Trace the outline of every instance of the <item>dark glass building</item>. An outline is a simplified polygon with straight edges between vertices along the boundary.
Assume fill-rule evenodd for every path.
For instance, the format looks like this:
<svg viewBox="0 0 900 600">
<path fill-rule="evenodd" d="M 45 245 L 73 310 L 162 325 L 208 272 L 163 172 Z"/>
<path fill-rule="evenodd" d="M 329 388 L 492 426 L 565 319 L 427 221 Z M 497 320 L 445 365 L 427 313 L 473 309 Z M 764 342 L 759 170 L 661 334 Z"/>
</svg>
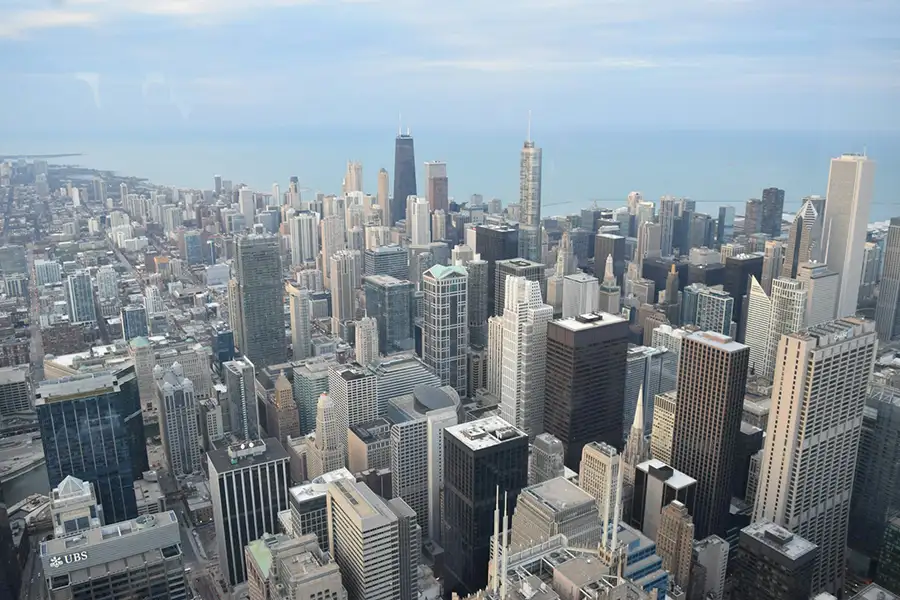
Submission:
<svg viewBox="0 0 900 600">
<path fill-rule="evenodd" d="M 286 359 L 287 349 L 283 300 L 282 263 L 278 237 L 268 234 L 252 234 L 239 237 L 237 241 L 234 272 L 237 285 L 237 303 L 240 314 L 237 320 L 241 326 L 239 340 L 241 352 L 252 361 L 257 368 L 283 363 Z"/>
<path fill-rule="evenodd" d="M 679 291 L 683 290 L 688 281 L 689 265 L 687 262 L 675 261 L 663 258 L 655 257 L 649 257 L 644 259 L 641 271 L 641 276 L 654 282 L 655 289 L 660 291 L 666 289 L 670 272 L 674 263 L 679 282 L 678 287 Z"/>
<path fill-rule="evenodd" d="M 622 424 L 624 417 L 624 404 L 629 323 L 624 319 L 607 313 L 597 313 L 549 322 L 547 334 L 547 345 L 544 424 L 545 432 L 555 436 L 562 442 L 565 450 L 565 466 L 578 471 L 584 444 L 594 441 L 605 442 L 619 451 L 623 450 Z"/>
<path fill-rule="evenodd" d="M 882 542 L 875 581 L 883 587 L 896 594 L 900 594 L 900 517 L 894 517 L 888 522 Z"/>
<path fill-rule="evenodd" d="M 507 225 L 478 225 L 476 229 L 476 246 L 475 250 L 487 264 L 488 270 L 488 314 L 492 316 L 496 315 L 495 308 L 495 286 L 493 285 L 496 280 L 496 261 L 511 259 L 518 257 L 518 228 Z"/>
<path fill-rule="evenodd" d="M 762 521 L 751 524 L 740 531 L 734 574 L 735 583 L 732 593 L 732 600 L 808 600 L 810 596 L 813 567 L 818 551 L 817 545 L 773 523 Z"/>
<path fill-rule="evenodd" d="M 122 370 L 75 376 L 43 382 L 36 390 L 35 400 L 50 486 L 55 487 L 68 475 L 93 483 L 107 521 L 113 523 L 138 517 L 133 483 L 149 468 L 137 379 L 133 365 Z"/>
<path fill-rule="evenodd" d="M 495 416 L 450 427 L 444 430 L 444 490 L 442 518 L 442 536 L 445 554 L 445 591 L 468 595 L 486 587 L 495 509 L 498 491 L 502 518 L 511 518 L 521 489 L 527 486 L 529 445 L 528 435 Z"/>
<path fill-rule="evenodd" d="M 695 283 L 700 283 L 709 287 L 720 285 L 724 285 L 726 268 L 724 264 L 718 263 L 713 263 L 709 264 L 704 264 L 696 265 L 691 263 L 688 267 L 688 285 Z"/>
<path fill-rule="evenodd" d="M 607 258 L 611 254 L 613 258 L 613 273 L 619 286 L 624 286 L 623 280 L 626 266 L 626 244 L 624 236 L 613 234 L 602 233 L 595 236 L 594 251 L 594 275 L 602 282 Z"/>
<path fill-rule="evenodd" d="M 414 294 L 415 286 L 411 282 L 386 275 L 372 275 L 363 278 L 366 301 L 367 315 L 376 319 L 378 328 L 379 354 L 386 355 L 396 352 L 412 350 L 414 346 L 413 337 L 413 321 L 415 310 Z"/>
<path fill-rule="evenodd" d="M 397 221 L 405 219 L 407 199 L 409 195 L 417 196 L 416 173 L 416 168 L 413 137 L 408 133 L 397 135 L 395 143 L 394 180 L 393 195 L 391 202 L 391 226 L 395 225 Z"/>
<path fill-rule="evenodd" d="M 534 281 L 541 284 L 542 293 L 546 298 L 545 265 L 540 263 L 521 258 L 497 261 L 495 268 L 494 295 L 497 315 L 502 315 L 505 305 L 506 280 L 508 276 L 523 277 L 530 281 Z"/>
<path fill-rule="evenodd" d="M 780 188 L 765 188 L 762 193 L 762 205 L 761 232 L 768 235 L 777 236 L 781 235 L 782 224 L 784 205 L 785 191 Z"/>
<path fill-rule="evenodd" d="M 743 341 L 745 337 L 746 318 L 744 314 L 745 301 L 750 285 L 750 277 L 755 276 L 758 280 L 762 280 L 762 271 L 764 258 L 762 254 L 742 254 L 737 256 L 727 257 L 725 263 L 725 271 L 724 290 L 734 298 L 733 321 L 738 325 L 738 333 L 736 337 L 738 341 Z"/>
</svg>

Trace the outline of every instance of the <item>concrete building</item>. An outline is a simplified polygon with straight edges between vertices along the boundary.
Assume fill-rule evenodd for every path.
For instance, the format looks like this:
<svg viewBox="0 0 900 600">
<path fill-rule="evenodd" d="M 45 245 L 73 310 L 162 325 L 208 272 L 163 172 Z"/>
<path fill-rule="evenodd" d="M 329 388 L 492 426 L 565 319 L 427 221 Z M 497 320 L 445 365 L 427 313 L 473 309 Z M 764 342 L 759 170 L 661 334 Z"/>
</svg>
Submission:
<svg viewBox="0 0 900 600">
<path fill-rule="evenodd" d="M 519 237 L 519 256 L 532 261 L 539 261 L 541 257 L 541 191 L 542 151 L 530 138 L 530 126 L 529 135 L 521 150 L 520 163 L 520 187 L 519 202 L 521 209 L 521 217 Z"/>
<path fill-rule="evenodd" d="M 785 249 L 783 266 L 781 276 L 788 278 L 796 278 L 800 265 L 814 260 L 823 255 L 822 233 L 822 226 L 823 220 L 812 202 L 806 200 L 795 217 L 790 228 L 788 242 Z"/>
<path fill-rule="evenodd" d="M 349 470 L 354 474 L 369 470 L 389 469 L 391 465 L 391 422 L 382 416 L 372 421 L 350 426 L 348 433 L 348 457 L 347 462 Z"/>
<path fill-rule="evenodd" d="M 522 277 L 530 281 L 538 282 L 543 295 L 545 284 L 545 264 L 520 258 L 497 260 L 495 266 L 495 279 L 492 283 L 494 287 L 494 304 L 497 316 L 501 316 L 506 305 L 505 296 L 509 276 Z"/>
<path fill-rule="evenodd" d="M 17 413 L 28 412 L 32 410 L 30 373 L 27 365 L 0 368 L 0 417 L 7 417 Z"/>
<path fill-rule="evenodd" d="M 654 406 L 652 428 L 650 439 L 650 453 L 653 458 L 669 465 L 672 460 L 677 400 L 677 392 L 672 391 L 654 396 Z"/>
<path fill-rule="evenodd" d="M 334 403 L 336 420 L 335 424 L 339 444 L 345 451 L 347 444 L 347 431 L 349 426 L 371 421 L 383 413 L 379 411 L 378 398 L 378 379 L 374 373 L 353 363 L 333 367 L 329 372 L 329 395 Z"/>
<path fill-rule="evenodd" d="M 564 453 L 562 442 L 550 434 L 543 433 L 536 436 L 532 444 L 529 465 L 528 485 L 535 485 L 554 478 L 561 477 L 565 474 Z"/>
<path fill-rule="evenodd" d="M 658 553 L 662 558 L 662 566 L 671 573 L 675 583 L 682 589 L 687 589 L 690 582 L 691 568 L 693 557 L 693 540 L 694 528 L 692 519 L 686 506 L 678 500 L 673 500 L 663 508 L 659 518 L 659 528 L 656 536 L 649 536 L 656 540 Z"/>
<path fill-rule="evenodd" d="M 97 319 L 95 307 L 93 285 L 89 272 L 85 270 L 79 270 L 67 277 L 65 287 L 65 294 L 68 311 L 69 320 L 71 324 L 88 323 L 96 323 Z"/>
<path fill-rule="evenodd" d="M 138 597 L 162 597 L 172 600 L 189 599 L 178 519 L 173 511 L 154 515 L 146 515 L 129 520 L 83 531 L 77 536 L 50 539 L 41 543 L 39 558 L 41 562 L 46 594 L 50 600 L 69 600 L 73 598 L 122 600 Z"/>
<path fill-rule="evenodd" d="M 247 569 L 244 547 L 252 541 L 260 538 L 264 533 L 279 530 L 278 513 L 288 509 L 288 491 L 289 483 L 288 454 L 275 438 L 242 442 L 207 454 L 209 480 L 218 550 L 219 567 L 223 576 L 232 586 L 247 580 Z"/>
<path fill-rule="evenodd" d="M 367 275 L 363 280 L 366 302 L 366 312 L 368 317 L 376 319 L 378 331 L 378 352 L 383 355 L 412 350 L 414 346 L 413 335 L 413 320 L 415 309 L 413 297 L 415 290 L 414 284 L 405 280 L 400 280 L 388 275 Z"/>
<path fill-rule="evenodd" d="M 840 278 L 838 274 L 830 269 L 823 263 L 801 263 L 798 268 L 797 277 L 807 292 L 806 326 L 813 327 L 835 319 L 840 288 Z"/>
<path fill-rule="evenodd" d="M 699 584 L 699 597 L 715 600 L 724 600 L 725 586 L 729 547 L 729 542 L 716 535 L 712 535 L 694 543 L 694 563 L 692 577 L 692 588 Z M 696 575 L 701 572 L 704 576 L 698 581 Z"/>
<path fill-rule="evenodd" d="M 379 359 L 378 322 L 373 318 L 369 317 L 365 317 L 356 322 L 355 333 L 355 344 L 356 362 L 365 367 Z"/>
<path fill-rule="evenodd" d="M 328 548 L 328 526 L 327 495 L 329 483 L 338 479 L 344 479 L 350 481 L 355 481 L 354 475 L 344 467 L 313 479 L 308 483 L 291 487 L 288 494 L 290 506 L 292 531 L 294 536 L 312 534 L 316 535 L 319 546 L 324 549 Z"/>
<path fill-rule="evenodd" d="M 711 332 L 697 332 L 684 339 L 678 378 L 672 467 L 686 473 L 704 473 L 704 477 L 698 480 L 696 502 L 692 513 L 698 537 L 725 531 L 731 496 L 731 481 L 734 459 L 734 450 L 739 432 L 748 368 L 749 348 L 724 335 Z M 710 364 L 721 365 L 716 369 L 709 369 Z"/>
<path fill-rule="evenodd" d="M 423 358 L 426 365 L 431 368 L 440 379 L 442 385 L 451 385 L 463 397 L 467 391 L 467 353 L 469 346 L 467 295 L 468 273 L 464 267 L 435 265 L 423 274 L 423 290 L 425 294 L 425 311 L 422 336 Z"/>
<path fill-rule="evenodd" d="M 600 290 L 598 278 L 582 273 L 568 274 L 563 279 L 563 303 L 562 314 L 563 318 L 571 318 L 583 314 L 596 312 L 600 307 Z"/>
<path fill-rule="evenodd" d="M 754 508 L 754 520 L 770 520 L 819 546 L 819 556 L 814 567 L 812 591 L 836 593 L 843 589 L 850 507 L 863 415 L 865 411 L 868 382 L 872 372 L 877 344 L 874 322 L 848 317 L 799 332 L 783 335 L 779 343 L 773 392 L 773 415 L 769 418 L 765 441 L 765 457 L 760 468 L 759 485 Z M 811 438 L 801 437 L 798 433 L 814 429 L 822 433 Z"/>
<path fill-rule="evenodd" d="M 515 512 L 512 518 L 510 544 L 512 551 L 517 551 L 551 539 L 555 535 L 561 534 L 565 535 L 570 545 L 583 548 L 594 548 L 600 543 L 604 528 L 601 522 L 596 499 L 585 491 L 563 477 L 559 477 L 523 489 L 519 495 Z"/>
<path fill-rule="evenodd" d="M 332 304 L 332 332 L 336 333 L 341 331 L 341 325 L 348 321 L 356 320 L 357 299 L 356 290 L 361 286 L 361 269 L 359 252 L 351 250 L 342 250 L 334 253 L 330 260 L 330 285 Z"/>
<path fill-rule="evenodd" d="M 885 241 L 883 267 L 875 316 L 876 325 L 879 338 L 884 344 L 900 337 L 900 217 L 891 218 L 889 229 Z"/>
<path fill-rule="evenodd" d="M 289 436 L 296 437 L 301 436 L 299 413 L 294 397 L 293 386 L 283 371 L 275 382 L 274 391 L 266 407 L 267 419 L 267 432 L 285 445 Z"/>
<path fill-rule="evenodd" d="M 341 468 L 345 465 L 346 457 L 347 429 L 342 429 L 341 420 L 338 409 L 329 394 L 323 393 L 319 398 L 317 406 L 316 433 L 313 443 L 307 446 L 308 476 L 313 479 Z"/>
<path fill-rule="evenodd" d="M 689 513 L 694 504 L 697 484 L 696 479 L 674 469 L 656 458 L 637 464 L 634 477 L 634 492 L 630 524 L 652 539 L 657 539 L 661 521 L 661 515 L 670 503 L 678 501 Z M 686 582 L 678 584 L 686 588 Z"/>
<path fill-rule="evenodd" d="M 286 283 L 285 288 L 289 301 L 292 356 L 295 361 L 304 360 L 311 355 L 311 316 L 309 291 Z"/>
<path fill-rule="evenodd" d="M 579 486 L 597 501 L 599 513 L 602 524 L 611 523 L 614 530 L 621 516 L 624 467 L 621 456 L 614 447 L 604 443 L 592 442 L 584 446 L 579 475 Z"/>
<path fill-rule="evenodd" d="M 775 600 L 805 600 L 810 597 L 814 561 L 818 550 L 816 545 L 770 522 L 760 521 L 741 529 L 736 558 L 735 579 L 732 594 L 733 600 L 756 600 L 760 598 Z"/>
<path fill-rule="evenodd" d="M 223 363 L 222 367 L 226 388 L 226 401 L 231 433 L 239 439 L 252 440 L 259 438 L 259 415 L 256 397 L 256 372 L 255 365 L 245 358 Z"/>
<path fill-rule="evenodd" d="M 103 525 L 103 515 L 102 508 L 99 504 L 92 484 L 68 475 L 59 485 L 50 491 L 50 515 L 52 523 L 54 537 L 59 538 L 73 535 Z"/>
<path fill-rule="evenodd" d="M 311 534 L 291 536 L 284 534 L 266 534 L 261 538 L 252 542 L 245 547 L 245 559 L 248 569 L 248 591 L 250 600 L 299 600 L 303 598 L 314 598 L 322 600 L 344 600 L 346 595 L 338 565 L 320 547 L 316 536 Z"/>
<path fill-rule="evenodd" d="M 177 479 L 188 475 L 201 473 L 201 463 L 199 419 L 199 409 L 192 382 L 186 378 L 180 364 L 176 362 L 166 370 L 158 366 L 153 370 L 157 388 L 160 428 L 169 474 Z"/>
</svg>

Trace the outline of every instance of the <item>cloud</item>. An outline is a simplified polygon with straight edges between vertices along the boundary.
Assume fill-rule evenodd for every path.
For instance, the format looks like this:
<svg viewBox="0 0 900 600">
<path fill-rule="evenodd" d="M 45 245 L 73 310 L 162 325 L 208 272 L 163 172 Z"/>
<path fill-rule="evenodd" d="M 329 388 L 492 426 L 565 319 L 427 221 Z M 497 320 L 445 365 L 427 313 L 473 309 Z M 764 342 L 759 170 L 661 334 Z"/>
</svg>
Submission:
<svg viewBox="0 0 900 600">
<path fill-rule="evenodd" d="M 94 103 L 97 109 L 101 109 L 100 84 L 100 77 L 99 73 L 81 72 L 79 73 L 75 73 L 74 76 L 77 80 L 81 81 L 88 85 L 91 90 Z"/>
<path fill-rule="evenodd" d="M 0 19 L 0 38 L 22 38 L 32 31 L 50 29 L 72 27 L 83 27 L 92 25 L 98 22 L 98 15 L 91 12 L 60 9 L 46 9 L 42 10 L 28 10 L 10 11 Z"/>
</svg>

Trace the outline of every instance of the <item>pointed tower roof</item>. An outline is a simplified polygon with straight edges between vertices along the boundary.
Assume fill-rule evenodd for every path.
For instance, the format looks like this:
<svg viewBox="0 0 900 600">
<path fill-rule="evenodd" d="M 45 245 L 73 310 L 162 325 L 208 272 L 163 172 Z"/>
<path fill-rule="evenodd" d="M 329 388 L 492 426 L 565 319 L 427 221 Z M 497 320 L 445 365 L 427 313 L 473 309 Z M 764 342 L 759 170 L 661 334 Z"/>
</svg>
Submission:
<svg viewBox="0 0 900 600">
<path fill-rule="evenodd" d="M 281 391 L 292 390 L 292 386 L 283 371 L 276 381 L 274 387 L 276 391 Z"/>
<path fill-rule="evenodd" d="M 751 275 L 751 282 L 750 293 L 755 292 L 759 293 L 768 297 L 768 295 L 763 288 L 755 275 Z"/>
<path fill-rule="evenodd" d="M 636 408 L 632 425 L 632 432 L 639 429 L 642 433 L 644 428 L 643 394 L 643 384 L 641 384 L 638 395 Z"/>
<path fill-rule="evenodd" d="M 58 487 L 59 497 L 77 496 L 82 495 L 85 486 L 85 482 L 71 475 L 67 475 L 60 483 Z"/>
<path fill-rule="evenodd" d="M 607 257 L 605 266 L 604 281 L 607 280 L 616 279 L 613 271 L 613 265 L 612 254 L 609 254 Z"/>
</svg>

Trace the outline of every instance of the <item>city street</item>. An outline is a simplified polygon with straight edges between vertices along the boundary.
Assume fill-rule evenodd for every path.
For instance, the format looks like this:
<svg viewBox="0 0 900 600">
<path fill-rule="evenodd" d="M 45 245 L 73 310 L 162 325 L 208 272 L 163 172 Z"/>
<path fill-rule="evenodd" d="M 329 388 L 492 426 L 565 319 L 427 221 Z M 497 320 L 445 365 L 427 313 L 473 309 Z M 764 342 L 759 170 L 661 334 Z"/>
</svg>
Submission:
<svg viewBox="0 0 900 600">
<path fill-rule="evenodd" d="M 32 548 L 23 571 L 23 576 L 20 594 L 20 600 L 43 600 L 43 577 L 39 553 L 40 540 L 34 539 L 31 542 Z"/>
</svg>

